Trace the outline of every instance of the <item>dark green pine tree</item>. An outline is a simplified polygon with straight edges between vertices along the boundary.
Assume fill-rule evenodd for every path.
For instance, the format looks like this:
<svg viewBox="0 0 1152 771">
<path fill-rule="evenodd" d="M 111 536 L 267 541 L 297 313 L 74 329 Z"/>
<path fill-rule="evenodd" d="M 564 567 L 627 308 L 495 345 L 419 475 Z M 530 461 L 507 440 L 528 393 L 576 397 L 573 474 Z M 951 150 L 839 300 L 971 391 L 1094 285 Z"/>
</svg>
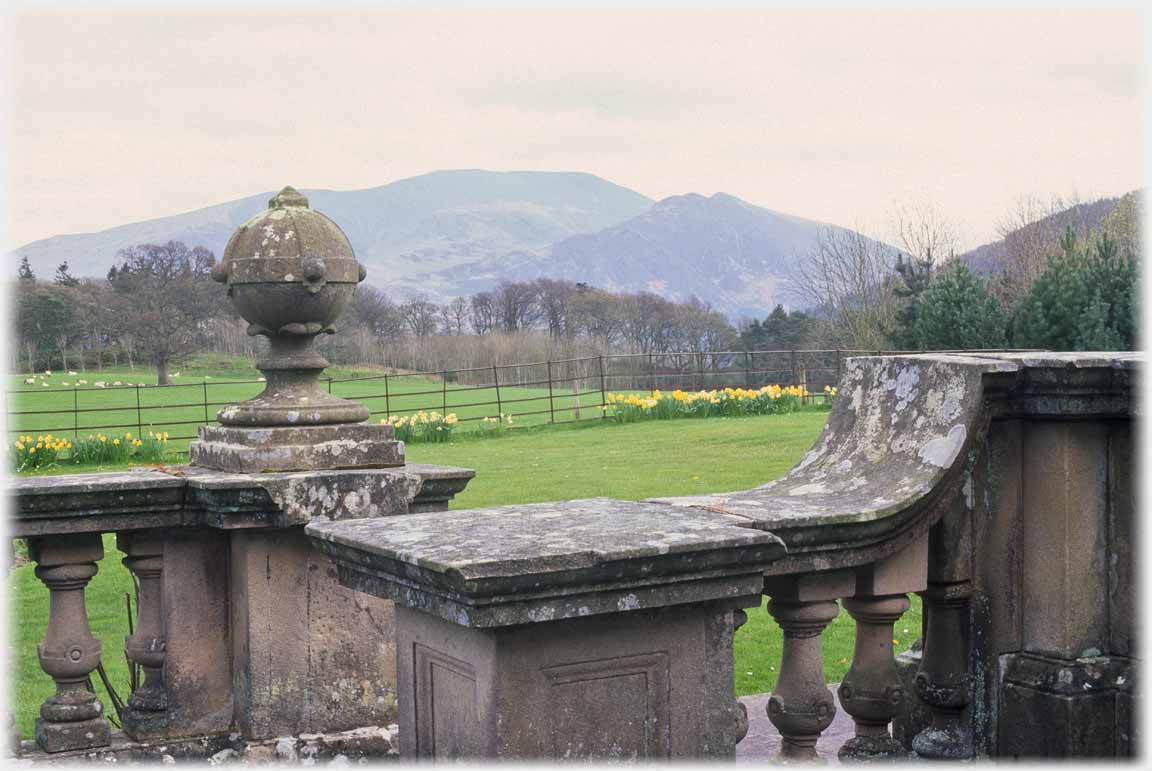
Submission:
<svg viewBox="0 0 1152 771">
<path fill-rule="evenodd" d="M 53 281 L 57 285 L 67 287 L 74 287 L 79 285 L 80 281 L 70 273 L 69 264 L 66 260 L 58 266 Z"/>
<path fill-rule="evenodd" d="M 999 348 L 1005 345 L 1006 318 L 998 302 L 988 291 L 983 280 L 969 270 L 968 265 L 958 262 L 951 265 L 937 276 L 936 280 L 920 294 L 918 314 L 911 336 L 914 347 L 922 349 L 970 349 Z"/>
<path fill-rule="evenodd" d="M 1070 229 L 1061 240 L 1061 253 L 1050 257 L 1044 272 L 1038 277 L 1020 304 L 1014 324 L 1014 341 L 1017 346 L 1057 350 L 1130 350 L 1136 345 L 1138 263 L 1131 253 L 1120 254 L 1114 241 L 1104 233 L 1089 247 L 1081 247 Z"/>
<path fill-rule="evenodd" d="M 931 284 L 935 259 L 929 254 L 926 259 L 907 258 L 902 254 L 898 254 L 895 269 L 900 279 L 893 288 L 894 293 L 901 302 L 895 316 L 894 325 L 890 338 L 893 347 L 898 350 L 913 350 L 919 347 L 915 338 L 915 331 L 920 314 L 921 296 Z"/>
<path fill-rule="evenodd" d="M 1116 245 L 1106 234 L 1098 239 L 1093 253 L 1086 262 L 1084 273 L 1084 284 L 1090 294 L 1079 328 L 1076 344 L 1077 350 L 1131 350 L 1136 347 L 1137 313 L 1136 306 L 1139 294 L 1137 290 L 1138 272 L 1135 257 L 1130 253 L 1120 255 Z"/>
<path fill-rule="evenodd" d="M 18 269 L 17 277 L 19 281 L 26 282 L 35 282 L 35 275 L 30 265 L 30 263 L 26 255 L 21 257 L 21 260 Z"/>
</svg>

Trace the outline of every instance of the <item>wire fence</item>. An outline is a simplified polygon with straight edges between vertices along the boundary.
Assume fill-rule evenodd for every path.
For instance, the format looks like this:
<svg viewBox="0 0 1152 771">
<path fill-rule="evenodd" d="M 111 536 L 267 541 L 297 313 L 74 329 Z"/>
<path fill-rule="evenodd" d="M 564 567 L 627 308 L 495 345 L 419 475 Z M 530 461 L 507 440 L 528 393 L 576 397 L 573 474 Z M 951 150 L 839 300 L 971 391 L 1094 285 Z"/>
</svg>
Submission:
<svg viewBox="0 0 1152 771">
<path fill-rule="evenodd" d="M 838 384 L 847 357 L 901 352 L 838 349 L 617 354 L 430 372 L 386 373 L 320 381 L 330 393 L 366 404 L 374 419 L 425 412 L 455 413 L 460 424 L 476 424 L 512 416 L 516 427 L 603 419 L 609 393 L 679 389 L 690 391 L 721 389 L 726 387 L 755 388 L 765 385 L 802 386 L 812 395 L 803 401 L 824 401 L 823 388 Z M 200 425 L 215 424 L 217 409 L 257 395 L 264 388 L 263 380 L 205 380 L 160 386 L 130 385 L 45 390 L 17 389 L 7 391 L 8 434 L 48 434 L 78 438 L 94 433 L 168 432 L 170 441 L 180 444 L 196 437 Z"/>
</svg>

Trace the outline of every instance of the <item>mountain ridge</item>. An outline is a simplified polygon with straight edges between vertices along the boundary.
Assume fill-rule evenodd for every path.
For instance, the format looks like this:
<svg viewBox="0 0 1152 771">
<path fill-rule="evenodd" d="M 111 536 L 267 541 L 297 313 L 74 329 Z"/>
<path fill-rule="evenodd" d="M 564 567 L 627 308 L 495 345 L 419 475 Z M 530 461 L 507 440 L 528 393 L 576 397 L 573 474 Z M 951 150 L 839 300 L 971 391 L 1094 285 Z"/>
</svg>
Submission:
<svg viewBox="0 0 1152 771">
<path fill-rule="evenodd" d="M 845 230 L 833 225 L 761 207 L 720 191 L 709 196 L 691 192 L 655 200 L 587 172 L 491 172 L 476 168 L 438 171 L 354 191 L 303 189 L 312 207 L 335 219 L 348 236 L 360 261 L 368 267 L 368 283 L 397 295 L 423 295 L 437 302 L 491 288 L 500 280 L 530 280 L 541 277 L 564 278 L 615 291 L 652 291 L 680 301 L 695 297 L 732 317 L 764 315 L 786 298 L 784 290 L 797 258 L 811 250 L 824 229 Z M 233 229 L 263 208 L 272 191 L 161 218 L 122 225 L 95 233 L 54 236 L 14 250 L 15 259 L 27 254 L 36 273 L 47 278 L 59 263 L 68 260 L 74 276 L 103 276 L 121 248 L 151 241 L 179 240 L 211 249 L 219 257 Z"/>
</svg>

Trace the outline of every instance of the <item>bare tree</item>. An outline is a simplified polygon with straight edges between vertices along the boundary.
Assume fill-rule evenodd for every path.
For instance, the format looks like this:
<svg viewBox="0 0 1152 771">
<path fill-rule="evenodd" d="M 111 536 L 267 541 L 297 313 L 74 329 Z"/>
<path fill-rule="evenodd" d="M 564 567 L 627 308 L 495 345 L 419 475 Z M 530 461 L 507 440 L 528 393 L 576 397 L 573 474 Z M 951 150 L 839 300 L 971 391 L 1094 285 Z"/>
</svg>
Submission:
<svg viewBox="0 0 1152 771">
<path fill-rule="evenodd" d="M 534 282 L 538 307 L 541 315 L 546 325 L 549 335 L 554 338 L 571 336 L 573 332 L 568 313 L 570 299 L 577 290 L 576 284 L 570 281 L 541 278 Z"/>
<path fill-rule="evenodd" d="M 590 338 L 603 340 L 607 345 L 612 345 L 619 341 L 623 327 L 622 296 L 586 287 L 574 293 L 568 301 L 568 316 L 574 332 Z"/>
<path fill-rule="evenodd" d="M 437 319 L 440 314 L 440 307 L 423 296 L 417 296 L 399 306 L 400 315 L 405 326 L 412 335 L 418 338 L 424 338 L 434 335 L 437 330 Z"/>
<path fill-rule="evenodd" d="M 502 330 L 509 333 L 526 331 L 534 326 L 540 316 L 536 287 L 532 283 L 501 280 L 493 292 L 497 322 Z"/>
<path fill-rule="evenodd" d="M 480 292 L 473 295 L 470 300 L 470 323 L 474 333 L 481 336 L 493 333 L 496 326 L 496 302 L 492 292 Z"/>
<path fill-rule="evenodd" d="M 1091 224 L 1078 218 L 1080 200 L 1074 197 L 1067 199 L 1057 196 L 1047 198 L 1032 195 L 1020 197 L 996 226 L 1004 247 L 995 253 L 994 263 L 990 266 L 995 280 L 990 283 L 990 288 L 1005 307 L 1014 307 L 1021 297 L 1026 294 L 1034 281 L 1045 269 L 1049 257 L 1058 251 L 1060 240 L 1067 227 L 1071 227 L 1078 240 L 1087 238 Z"/>
<path fill-rule="evenodd" d="M 791 280 L 794 291 L 807 303 L 830 316 L 844 347 L 864 350 L 884 348 L 896 310 L 893 288 L 893 268 L 896 256 L 891 249 L 852 230 L 826 227 L 819 232 L 816 243 L 809 254 L 799 259 L 797 268 Z"/>
<path fill-rule="evenodd" d="M 201 334 L 204 321 L 224 314 L 222 292 L 208 277 L 215 260 L 213 253 L 202 247 L 189 248 L 181 242 L 170 241 L 165 244 L 146 244 L 128 248 L 119 252 L 120 264 L 109 275 L 109 282 L 117 294 L 117 317 L 135 340 L 135 348 L 150 359 L 157 369 L 158 385 L 169 384 L 169 366 L 172 360 L 204 347 L 205 342 Z"/>
<path fill-rule="evenodd" d="M 956 225 L 932 202 L 925 197 L 896 207 L 894 217 L 897 240 L 900 248 L 914 259 L 933 267 L 953 257 L 959 240 Z"/>
<path fill-rule="evenodd" d="M 458 336 L 464 335 L 469 320 L 469 301 L 462 297 L 457 297 L 441 308 L 442 326 L 445 333 L 449 335 Z"/>
<path fill-rule="evenodd" d="M 362 285 L 357 288 L 353 298 L 352 309 L 353 323 L 358 322 L 367 328 L 376 337 L 388 340 L 400 337 L 404 333 L 405 322 L 397 305 L 382 291 L 374 287 Z"/>
</svg>

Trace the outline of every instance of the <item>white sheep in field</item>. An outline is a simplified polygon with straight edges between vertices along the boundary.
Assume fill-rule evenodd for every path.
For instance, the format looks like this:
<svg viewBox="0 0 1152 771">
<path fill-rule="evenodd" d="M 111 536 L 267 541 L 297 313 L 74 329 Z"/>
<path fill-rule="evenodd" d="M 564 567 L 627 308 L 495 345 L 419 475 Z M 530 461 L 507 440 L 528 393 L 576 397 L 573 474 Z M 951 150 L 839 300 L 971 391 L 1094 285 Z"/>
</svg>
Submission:
<svg viewBox="0 0 1152 771">
<path fill-rule="evenodd" d="M 33 377 L 29 378 L 26 378 L 24 381 L 25 384 L 35 384 L 37 380 Z"/>
<path fill-rule="evenodd" d="M 79 385 L 87 385 L 88 381 L 84 379 L 81 379 L 76 381 L 78 386 Z"/>
<path fill-rule="evenodd" d="M 67 387 L 71 384 L 67 381 L 62 381 L 61 385 Z"/>
<path fill-rule="evenodd" d="M 113 381 L 113 386 L 121 386 L 123 382 L 119 381 L 115 381 L 114 383 Z"/>
<path fill-rule="evenodd" d="M 70 376 L 76 376 L 78 373 L 75 371 L 68 371 L 67 375 L 68 374 Z"/>
<path fill-rule="evenodd" d="M 40 384 L 44 387 L 48 387 L 51 385 L 47 382 L 43 382 Z"/>
<path fill-rule="evenodd" d="M 100 388 L 105 388 L 106 386 L 106 382 L 104 381 L 96 381 L 94 384 L 95 387 Z"/>
</svg>

